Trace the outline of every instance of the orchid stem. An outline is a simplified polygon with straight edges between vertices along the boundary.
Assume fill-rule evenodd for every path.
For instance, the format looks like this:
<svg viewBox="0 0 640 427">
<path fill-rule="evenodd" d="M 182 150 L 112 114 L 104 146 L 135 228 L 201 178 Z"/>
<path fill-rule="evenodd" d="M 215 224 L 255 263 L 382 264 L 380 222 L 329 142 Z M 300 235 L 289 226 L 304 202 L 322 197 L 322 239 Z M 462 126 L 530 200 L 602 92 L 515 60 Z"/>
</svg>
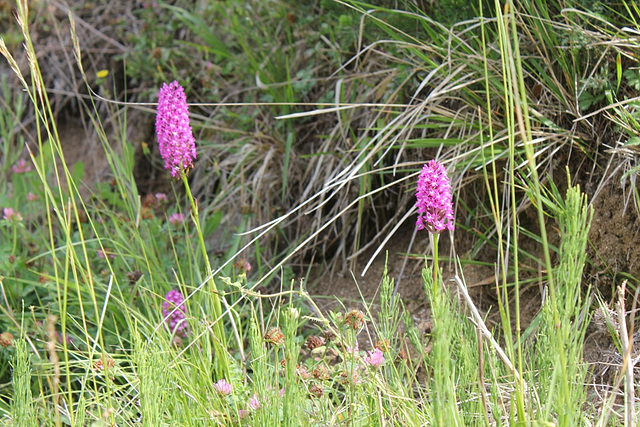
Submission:
<svg viewBox="0 0 640 427">
<path fill-rule="evenodd" d="M 433 238 L 433 286 L 434 296 L 437 291 L 438 285 L 438 240 L 439 234 L 432 234 Z"/>
</svg>

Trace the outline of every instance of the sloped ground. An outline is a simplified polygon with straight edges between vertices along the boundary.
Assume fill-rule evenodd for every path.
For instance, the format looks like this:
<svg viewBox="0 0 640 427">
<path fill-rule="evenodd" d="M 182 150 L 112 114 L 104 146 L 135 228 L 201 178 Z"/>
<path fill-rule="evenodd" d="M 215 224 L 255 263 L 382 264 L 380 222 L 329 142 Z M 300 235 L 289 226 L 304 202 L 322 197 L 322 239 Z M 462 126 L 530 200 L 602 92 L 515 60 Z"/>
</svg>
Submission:
<svg viewBox="0 0 640 427">
<path fill-rule="evenodd" d="M 575 178 L 592 202 L 595 213 L 590 235 L 589 254 L 590 263 L 585 270 L 584 286 L 598 289 L 606 301 L 615 296 L 615 289 L 626 279 L 635 286 L 640 275 L 640 223 L 629 181 L 621 181 L 621 172 L 613 173 L 603 159 L 596 167 L 583 163 L 576 167 L 576 157 L 558 155 L 558 160 L 554 166 L 555 177 L 563 177 L 565 165 L 569 165 Z M 73 59 L 73 48 L 66 23 L 64 7 L 54 2 L 37 10 L 34 41 L 42 47 L 39 59 L 54 101 L 53 107 L 57 112 L 66 156 L 69 163 L 82 162 L 85 166 L 87 188 L 93 188 L 92 183 L 109 180 L 109 168 L 104 157 L 98 136 L 84 116 L 82 104 L 87 91 Z M 424 262 L 420 255 L 428 252 L 428 239 L 425 233 L 414 236 L 412 225 L 404 225 L 376 258 L 364 277 L 360 276 L 374 249 L 369 250 L 341 271 L 328 272 L 322 258 L 311 269 L 310 288 L 327 310 L 343 304 L 347 309 L 362 306 L 362 300 L 371 304 L 372 314 L 376 314 L 375 303 L 385 265 L 385 252 L 389 253 L 386 265 L 390 276 L 399 281 L 398 291 L 408 308 L 426 330 L 429 318 L 420 272 Z M 114 20 L 128 19 L 133 4 L 126 3 L 119 9 L 74 9 L 79 23 L 78 30 L 87 76 L 95 76 L 100 69 L 117 70 L 110 76 L 109 85 L 121 78 L 122 64 L 115 58 L 128 50 L 125 38 L 115 30 Z M 143 194 L 166 190 L 169 186 L 166 175 L 158 172 L 157 162 L 142 153 L 144 144 L 153 144 L 153 116 L 149 110 L 132 111 L 126 133 L 129 141 L 136 149 L 137 156 L 136 177 Z M 603 318 L 596 316 L 586 341 L 585 356 L 587 361 L 594 364 L 594 383 L 613 384 L 621 358 L 605 331 Z M 484 313 L 489 311 L 488 324 L 496 324 L 495 310 L 488 311 L 496 304 L 493 272 L 490 268 L 465 265 L 464 276 L 479 309 Z M 540 288 L 531 286 L 522 293 L 525 309 L 522 322 L 526 325 L 535 317 L 540 306 Z M 455 252 L 445 248 L 442 253 L 455 254 L 464 259 L 473 243 L 474 236 L 459 230 L 455 232 Z M 100 112 L 106 123 L 110 141 L 115 141 L 112 110 L 101 104 Z M 104 85 L 102 95 L 109 97 L 108 85 Z M 0 70 L 4 75 L 9 73 L 3 62 Z M 301 264 L 298 274 L 303 274 L 307 267 Z M 484 261 L 492 261 L 488 249 Z M 22 58 L 21 67 L 26 67 L 26 58 Z M 523 241 L 534 251 L 536 246 Z M 449 266 L 443 263 L 446 276 Z M 130 92 L 135 93 L 137 88 L 129 87 Z M 26 126 L 30 126 L 27 113 Z M 131 25 L 138 25 L 133 18 Z M 321 127 L 321 121 L 313 126 Z"/>
</svg>

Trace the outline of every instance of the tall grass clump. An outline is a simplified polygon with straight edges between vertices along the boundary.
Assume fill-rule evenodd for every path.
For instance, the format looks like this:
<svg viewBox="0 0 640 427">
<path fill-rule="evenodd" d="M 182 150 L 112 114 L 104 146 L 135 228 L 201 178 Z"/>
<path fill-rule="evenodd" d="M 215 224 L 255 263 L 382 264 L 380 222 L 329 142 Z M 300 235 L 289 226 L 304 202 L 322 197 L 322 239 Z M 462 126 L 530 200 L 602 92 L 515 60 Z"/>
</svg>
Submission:
<svg viewBox="0 0 640 427">
<path fill-rule="evenodd" d="M 26 301 L 32 308 L 31 315 L 25 323 L 25 332 L 43 335 L 44 348 L 32 345 L 42 363 L 39 371 L 47 379 L 48 391 L 39 394 L 38 405 L 48 409 L 40 419 L 40 423 L 74 423 L 86 417 L 124 423 L 133 419 L 134 406 L 126 402 L 127 396 L 122 394 L 121 381 L 128 383 L 128 371 L 116 366 L 117 353 L 133 346 L 136 331 L 142 331 L 146 337 L 171 332 L 160 315 L 164 297 L 173 287 L 183 287 L 186 281 L 192 291 L 213 280 L 204 243 L 193 245 L 184 239 L 158 241 L 157 234 L 188 234 L 191 222 L 182 214 L 170 215 L 161 211 L 162 203 L 159 196 L 143 206 L 137 194 L 127 157 L 119 158 L 104 140 L 104 147 L 115 176 L 112 188 L 103 189 L 94 200 L 84 199 L 79 188 L 82 177 L 82 164 L 71 170 L 67 165 L 56 125 L 28 29 L 28 7 L 26 2 L 18 2 L 17 18 L 25 40 L 25 46 L 30 68 L 26 77 L 4 44 L 0 44 L 3 54 L 18 77 L 36 112 L 35 131 L 37 146 L 28 145 L 31 163 L 21 168 L 29 179 L 29 197 L 19 193 L 24 187 L 12 188 L 22 209 L 31 203 L 30 212 L 40 212 L 25 218 L 16 210 L 5 208 L 3 221 L 29 238 L 18 241 L 15 237 L 11 255 L 15 260 L 30 244 L 35 252 L 41 245 L 45 250 L 29 254 L 29 258 L 21 260 L 31 274 L 22 277 L 17 273 L 3 281 L 5 295 L 10 292 L 5 313 L 10 314 Z M 220 327 L 222 312 L 219 296 L 214 286 L 199 294 L 193 309 L 200 320 L 204 312 L 212 316 L 208 329 L 190 328 L 199 332 L 205 347 L 216 347 L 216 356 L 208 361 L 218 366 L 215 375 L 219 378 L 229 378 L 225 331 Z M 200 232 L 196 203 L 191 199 L 192 214 L 196 232 Z M 204 270 L 190 267 L 198 263 L 198 255 L 207 259 Z M 101 136 L 106 136 L 98 121 L 93 119 Z M 14 174 L 16 184 L 23 173 L 21 169 Z M 27 234 L 31 225 L 37 230 L 33 235 Z M 26 174 L 33 167 L 35 174 Z M 159 369 L 157 364 L 148 369 Z"/>
</svg>

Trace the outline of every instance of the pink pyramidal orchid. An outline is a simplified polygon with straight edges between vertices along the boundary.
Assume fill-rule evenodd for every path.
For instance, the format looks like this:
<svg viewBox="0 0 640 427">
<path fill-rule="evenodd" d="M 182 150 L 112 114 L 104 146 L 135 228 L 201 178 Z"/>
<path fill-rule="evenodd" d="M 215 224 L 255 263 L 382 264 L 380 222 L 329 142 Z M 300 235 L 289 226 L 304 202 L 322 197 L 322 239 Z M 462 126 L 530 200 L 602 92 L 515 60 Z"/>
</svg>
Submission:
<svg viewBox="0 0 640 427">
<path fill-rule="evenodd" d="M 425 229 L 434 234 L 438 234 L 446 229 L 454 231 L 454 216 L 451 191 L 451 185 L 446 170 L 443 165 L 434 160 L 432 160 L 424 166 L 419 176 L 416 193 L 416 204 L 418 215 L 416 226 L 418 230 Z"/>
<path fill-rule="evenodd" d="M 166 294 L 162 309 L 162 315 L 170 332 L 184 338 L 188 335 L 188 325 L 186 321 L 186 305 L 182 293 L 178 290 L 171 290 Z"/>
<path fill-rule="evenodd" d="M 165 163 L 165 169 L 170 170 L 173 177 L 180 176 L 187 170 L 193 167 L 193 162 L 196 158 L 195 140 L 189 120 L 188 107 L 184 90 L 175 80 L 168 85 L 164 83 L 159 93 L 156 120 L 156 130 L 160 153 Z"/>
</svg>

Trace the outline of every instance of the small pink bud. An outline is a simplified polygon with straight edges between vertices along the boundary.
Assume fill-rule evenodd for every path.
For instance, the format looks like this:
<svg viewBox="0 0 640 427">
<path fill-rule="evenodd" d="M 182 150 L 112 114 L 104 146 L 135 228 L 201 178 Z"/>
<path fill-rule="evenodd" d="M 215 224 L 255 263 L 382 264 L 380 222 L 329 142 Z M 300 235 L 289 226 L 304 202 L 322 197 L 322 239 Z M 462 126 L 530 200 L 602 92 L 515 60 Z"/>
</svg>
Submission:
<svg viewBox="0 0 640 427">
<path fill-rule="evenodd" d="M 23 217 L 20 213 L 15 211 L 11 208 L 4 208 L 3 211 L 3 219 L 9 221 L 14 221 L 19 222 L 17 221 L 22 221 Z"/>
<path fill-rule="evenodd" d="M 104 249 L 99 249 L 97 253 L 98 257 L 101 259 L 106 259 L 107 257 L 110 259 L 114 259 L 116 255 L 112 252 L 106 248 L 103 250 Z"/>
</svg>

